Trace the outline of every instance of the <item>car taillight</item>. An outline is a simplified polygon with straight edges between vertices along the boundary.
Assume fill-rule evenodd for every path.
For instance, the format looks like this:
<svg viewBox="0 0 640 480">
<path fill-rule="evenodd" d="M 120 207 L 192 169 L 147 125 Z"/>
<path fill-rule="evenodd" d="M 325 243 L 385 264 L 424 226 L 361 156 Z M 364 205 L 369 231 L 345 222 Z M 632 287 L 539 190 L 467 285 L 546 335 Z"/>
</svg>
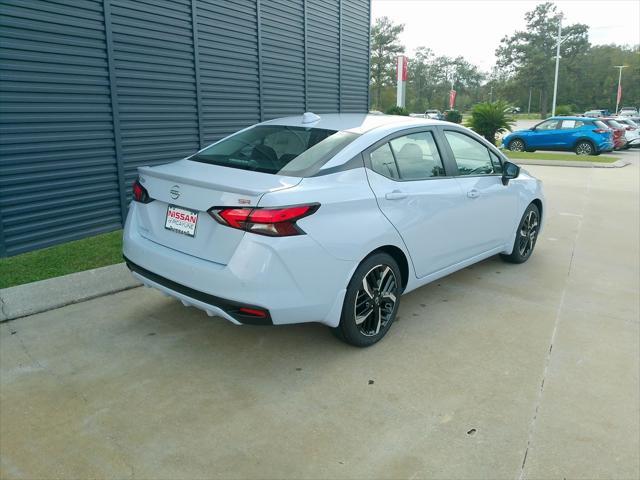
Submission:
<svg viewBox="0 0 640 480">
<path fill-rule="evenodd" d="M 229 227 L 267 236 L 291 236 L 305 234 L 296 223 L 296 221 L 313 213 L 319 208 L 320 204 L 309 204 L 274 208 L 253 208 L 213 207 L 207 212 L 219 223 Z"/>
<path fill-rule="evenodd" d="M 595 133 L 605 133 L 610 132 L 610 129 L 605 129 L 599 128 L 592 131 Z"/>
<path fill-rule="evenodd" d="M 133 198 L 134 201 L 142 203 L 150 203 L 153 199 L 149 195 L 147 191 L 140 183 L 138 179 L 136 179 L 133 184 L 132 188 Z"/>
</svg>

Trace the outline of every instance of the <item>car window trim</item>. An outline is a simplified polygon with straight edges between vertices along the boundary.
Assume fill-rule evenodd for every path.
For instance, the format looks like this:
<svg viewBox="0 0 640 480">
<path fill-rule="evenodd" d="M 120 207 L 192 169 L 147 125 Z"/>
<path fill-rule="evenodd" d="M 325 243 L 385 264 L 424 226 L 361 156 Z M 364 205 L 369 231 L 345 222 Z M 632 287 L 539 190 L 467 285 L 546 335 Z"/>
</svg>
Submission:
<svg viewBox="0 0 640 480">
<path fill-rule="evenodd" d="M 446 161 L 442 143 L 438 135 L 438 128 L 434 126 L 426 127 L 420 126 L 410 128 L 390 134 L 377 141 L 362 151 L 365 167 L 374 172 L 392 181 L 399 182 L 411 182 L 428 181 L 455 178 L 449 173 L 451 168 Z M 371 163 L 370 154 L 373 151 L 394 139 L 405 136 L 417 133 L 423 133 L 428 132 L 432 134 L 445 174 L 444 176 L 427 177 L 420 179 L 401 179 L 403 178 L 394 179 L 374 170 Z M 396 169 L 398 166 L 394 151 L 390 144 L 389 145 L 396 163 Z M 401 174 L 399 168 L 397 173 Z"/>
<path fill-rule="evenodd" d="M 447 154 L 449 155 L 456 173 L 453 177 L 460 178 L 489 177 L 502 177 L 501 173 L 467 175 L 460 175 L 454 153 L 446 139 L 445 132 L 448 131 L 456 132 L 462 134 L 483 145 L 489 152 L 493 152 L 501 162 L 501 165 L 504 170 L 504 162 L 509 161 L 502 152 L 501 152 L 495 147 L 490 144 L 486 139 L 479 137 L 479 138 L 460 128 L 454 128 L 447 126 L 439 127 L 447 150 Z"/>
</svg>

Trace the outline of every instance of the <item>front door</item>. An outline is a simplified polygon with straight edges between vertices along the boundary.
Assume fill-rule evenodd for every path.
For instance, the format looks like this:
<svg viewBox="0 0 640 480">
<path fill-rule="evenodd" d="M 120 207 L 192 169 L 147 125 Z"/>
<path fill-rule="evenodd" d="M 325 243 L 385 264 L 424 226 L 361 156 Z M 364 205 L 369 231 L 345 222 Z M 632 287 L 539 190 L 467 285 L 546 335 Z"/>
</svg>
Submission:
<svg viewBox="0 0 640 480">
<path fill-rule="evenodd" d="M 502 163 L 499 157 L 480 141 L 461 131 L 444 129 L 444 136 L 458 169 L 456 179 L 462 189 L 464 197 L 464 232 L 461 241 L 468 258 L 482 254 L 511 241 L 512 229 L 516 220 L 518 203 L 517 194 L 512 182 L 505 186 L 502 182 Z"/>
<path fill-rule="evenodd" d="M 558 120 L 547 120 L 535 126 L 532 130 L 526 137 L 526 149 L 545 148 L 553 149 L 558 142 L 558 136 L 561 132 L 558 128 Z"/>
</svg>

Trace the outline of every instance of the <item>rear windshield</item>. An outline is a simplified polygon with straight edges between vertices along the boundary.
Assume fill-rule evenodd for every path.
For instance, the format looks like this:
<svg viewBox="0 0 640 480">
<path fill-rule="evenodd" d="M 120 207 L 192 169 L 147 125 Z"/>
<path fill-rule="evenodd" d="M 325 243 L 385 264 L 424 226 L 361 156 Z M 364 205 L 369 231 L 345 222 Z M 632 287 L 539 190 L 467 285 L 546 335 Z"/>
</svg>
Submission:
<svg viewBox="0 0 640 480">
<path fill-rule="evenodd" d="M 598 120 L 597 120 L 593 122 L 598 128 L 603 129 L 609 129 L 609 126 L 602 121 Z"/>
<path fill-rule="evenodd" d="M 189 160 L 216 165 L 273 174 L 303 177 L 315 174 L 323 164 L 360 135 L 348 132 L 314 128 L 273 125 L 259 125 L 234 135 L 206 148 L 189 158 Z"/>
<path fill-rule="evenodd" d="M 621 129 L 624 128 L 621 124 L 614 120 L 606 120 L 606 122 L 609 126 L 617 129 Z"/>
</svg>

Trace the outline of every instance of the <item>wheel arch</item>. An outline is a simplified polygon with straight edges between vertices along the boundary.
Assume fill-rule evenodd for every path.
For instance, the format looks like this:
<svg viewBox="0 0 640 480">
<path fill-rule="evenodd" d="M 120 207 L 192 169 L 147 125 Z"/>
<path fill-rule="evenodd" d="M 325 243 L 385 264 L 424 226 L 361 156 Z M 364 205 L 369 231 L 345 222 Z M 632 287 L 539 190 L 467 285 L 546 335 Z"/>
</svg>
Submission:
<svg viewBox="0 0 640 480">
<path fill-rule="evenodd" d="M 596 145 L 594 141 L 591 138 L 587 137 L 579 137 L 575 142 L 573 146 L 574 151 L 577 148 L 578 144 L 582 142 L 586 142 L 590 143 L 594 150 L 594 152 L 598 150 Z"/>
<path fill-rule="evenodd" d="M 393 245 L 385 245 L 377 248 L 364 257 L 362 261 L 378 253 L 385 253 L 391 256 L 397 263 L 401 273 L 402 289 L 404 290 L 408 284 L 409 276 L 409 261 L 403 250 Z"/>
<path fill-rule="evenodd" d="M 538 208 L 540 216 L 540 220 L 542 223 L 543 213 L 543 203 L 540 199 L 536 198 L 529 204 L 534 204 Z"/>
<path fill-rule="evenodd" d="M 527 148 L 527 143 L 526 139 L 522 136 L 518 135 L 519 136 L 513 136 L 515 137 L 509 139 L 507 143 L 507 149 L 511 143 L 516 140 L 518 140 L 522 141 L 525 149 Z"/>
</svg>

